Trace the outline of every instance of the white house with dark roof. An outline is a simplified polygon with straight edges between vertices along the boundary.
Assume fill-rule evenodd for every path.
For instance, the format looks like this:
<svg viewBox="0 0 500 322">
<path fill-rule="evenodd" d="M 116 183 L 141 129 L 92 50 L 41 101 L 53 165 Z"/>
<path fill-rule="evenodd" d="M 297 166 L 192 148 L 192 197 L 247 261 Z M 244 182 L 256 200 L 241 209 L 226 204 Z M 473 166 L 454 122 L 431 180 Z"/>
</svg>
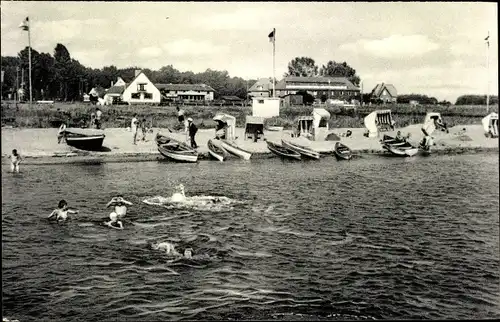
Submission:
<svg viewBox="0 0 500 322">
<path fill-rule="evenodd" d="M 300 91 L 305 91 L 317 98 L 324 96 L 327 98 L 349 99 L 360 95 L 360 88 L 356 86 L 344 77 L 328 77 L 324 76 L 312 77 L 307 77 L 289 76 L 284 78 L 275 85 L 277 96 L 281 97 L 292 94 L 295 94 Z"/>
<path fill-rule="evenodd" d="M 205 84 L 155 84 L 156 88 L 160 91 L 166 100 L 170 100 L 199 101 L 214 101 L 214 94 L 215 90 L 211 87 Z"/>
<path fill-rule="evenodd" d="M 130 83 L 126 84 L 125 88 L 122 93 L 122 100 L 131 104 L 144 104 L 153 103 L 158 104 L 161 100 L 161 94 L 159 90 L 148 78 L 143 71 L 138 71 L 138 69 L 135 73 L 135 77 Z"/>
<path fill-rule="evenodd" d="M 261 78 L 254 84 L 248 89 L 248 96 L 253 97 L 270 97 L 270 93 L 272 92 L 272 82 L 270 79 L 266 78 Z"/>
<path fill-rule="evenodd" d="M 397 91 L 395 87 L 391 84 L 380 83 L 376 85 L 376 87 L 372 90 L 371 95 L 371 100 L 379 100 L 385 103 L 396 103 L 397 101 Z"/>
</svg>

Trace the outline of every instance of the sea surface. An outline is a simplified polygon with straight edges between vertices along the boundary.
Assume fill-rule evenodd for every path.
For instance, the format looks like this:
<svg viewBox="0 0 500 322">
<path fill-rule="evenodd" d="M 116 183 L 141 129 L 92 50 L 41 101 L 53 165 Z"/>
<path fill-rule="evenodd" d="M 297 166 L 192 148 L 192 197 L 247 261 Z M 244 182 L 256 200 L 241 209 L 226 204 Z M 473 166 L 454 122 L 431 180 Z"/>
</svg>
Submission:
<svg viewBox="0 0 500 322">
<path fill-rule="evenodd" d="M 187 319 L 367 320 L 378 319 L 471 319 L 500 318 L 499 187 L 499 154 L 493 154 L 399 158 L 370 156 L 340 163 L 331 157 L 317 161 L 289 162 L 278 159 L 227 162 L 203 161 L 196 164 L 178 164 L 166 162 L 114 163 L 98 165 L 24 165 L 20 174 L 10 174 L 6 166 L 2 167 L 2 316 L 26 321 L 157 321 Z M 101 226 L 111 211 L 105 204 L 118 193 L 131 202 L 122 231 Z M 194 260 L 174 258 L 150 247 L 151 242 L 164 242 L 193 247 Z M 51 223 L 46 219 L 61 198 L 81 212 L 63 225 Z M 169 197 L 181 182 L 191 202 L 178 204 L 158 201 Z"/>
</svg>

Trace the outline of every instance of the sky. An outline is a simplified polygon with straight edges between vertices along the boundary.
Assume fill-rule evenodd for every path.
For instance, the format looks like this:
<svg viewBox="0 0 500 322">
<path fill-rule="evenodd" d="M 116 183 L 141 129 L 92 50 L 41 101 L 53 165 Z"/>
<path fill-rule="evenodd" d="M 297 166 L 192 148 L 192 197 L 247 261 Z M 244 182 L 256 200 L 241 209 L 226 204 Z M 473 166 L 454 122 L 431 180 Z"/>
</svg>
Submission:
<svg viewBox="0 0 500 322">
<path fill-rule="evenodd" d="M 277 79 L 282 79 L 288 64 L 295 57 L 312 57 L 320 67 L 330 60 L 348 63 L 362 79 L 363 92 L 369 92 L 380 82 L 394 84 L 399 94 L 419 93 L 454 102 L 458 96 L 465 94 L 486 94 L 489 86 L 491 95 L 498 95 L 498 16 L 496 3 L 464 2 L 456 3 L 400 2 L 169 2 L 85 2 L 1 1 L 1 56 L 14 56 L 27 45 L 27 33 L 18 27 L 28 15 L 30 19 L 32 49 L 53 54 L 57 42 L 65 45 L 73 58 L 86 66 L 96 68 L 112 65 L 122 68 L 134 66 L 155 69 L 169 65 L 181 71 L 203 72 L 207 69 L 227 70 L 231 76 L 253 79 L 273 77 L 273 47 L 267 35 L 276 27 L 275 74 Z M 484 39 L 490 32 L 489 50 Z"/>
</svg>

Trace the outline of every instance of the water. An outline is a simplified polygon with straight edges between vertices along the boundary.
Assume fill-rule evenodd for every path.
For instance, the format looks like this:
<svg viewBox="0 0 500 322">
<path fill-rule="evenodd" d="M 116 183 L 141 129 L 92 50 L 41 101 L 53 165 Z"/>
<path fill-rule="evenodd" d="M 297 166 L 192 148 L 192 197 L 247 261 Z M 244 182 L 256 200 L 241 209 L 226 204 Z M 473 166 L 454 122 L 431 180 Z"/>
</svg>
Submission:
<svg viewBox="0 0 500 322">
<path fill-rule="evenodd" d="M 2 230 L 3 315 L 24 321 L 55 320 L 88 321 L 139 321 L 193 319 L 474 319 L 500 318 L 499 209 L 498 154 L 401 159 L 372 156 L 347 162 L 326 158 L 316 162 L 285 162 L 275 159 L 223 163 L 204 161 L 194 165 L 160 162 L 92 165 L 23 166 L 21 174 L 11 174 L 2 168 Z M 223 204 L 201 204 L 182 206 L 145 204 L 156 196 L 169 197 L 178 183 L 184 183 L 187 196 L 225 196 Z M 98 225 L 111 212 L 103 206 L 118 192 L 134 203 L 129 209 L 124 231 L 114 230 Z M 147 244 L 156 241 L 188 243 L 200 257 L 194 260 L 176 260 L 150 248 Z M 61 226 L 47 222 L 45 218 L 63 197 L 80 212 L 71 223 Z"/>
</svg>

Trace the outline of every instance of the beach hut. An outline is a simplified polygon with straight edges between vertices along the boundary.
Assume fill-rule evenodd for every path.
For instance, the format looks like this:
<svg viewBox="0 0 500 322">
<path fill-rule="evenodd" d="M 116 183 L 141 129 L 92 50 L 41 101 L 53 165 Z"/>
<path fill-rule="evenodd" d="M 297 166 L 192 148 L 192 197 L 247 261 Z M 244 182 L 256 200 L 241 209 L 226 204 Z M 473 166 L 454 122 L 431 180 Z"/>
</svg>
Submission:
<svg viewBox="0 0 500 322">
<path fill-rule="evenodd" d="M 372 112 L 364 118 L 364 123 L 366 127 L 368 131 L 367 137 L 374 137 L 378 136 L 378 133 L 383 131 L 394 130 L 395 123 L 392 117 L 391 110 L 377 110 Z"/>
<path fill-rule="evenodd" d="M 224 134 L 223 135 L 226 140 L 235 140 L 235 134 L 236 118 L 230 115 L 222 113 L 219 113 L 214 116 L 213 120 L 217 122 L 216 132 L 223 130 Z"/>
<path fill-rule="evenodd" d="M 498 136 L 498 114 L 494 112 L 488 115 L 482 119 L 482 123 L 485 133 L 486 137 L 497 138 Z"/>
<path fill-rule="evenodd" d="M 444 131 L 447 131 L 447 128 L 446 123 L 444 123 L 440 113 L 432 112 L 430 112 L 425 115 L 424 121 L 421 128 L 425 129 L 428 134 L 429 135 L 433 135 L 432 134 L 436 129 Z"/>
<path fill-rule="evenodd" d="M 244 139 L 251 138 L 255 141 L 256 143 L 259 138 L 262 138 L 263 134 L 264 126 L 264 119 L 263 117 L 251 116 L 246 116 L 245 129 Z"/>
<path fill-rule="evenodd" d="M 329 112 L 322 108 L 314 108 L 311 116 L 301 116 L 296 119 L 297 124 L 298 122 L 297 135 L 298 137 L 302 136 L 310 139 L 315 141 L 319 141 L 324 140 L 328 134 L 329 128 L 328 122 L 331 116 Z"/>
</svg>

